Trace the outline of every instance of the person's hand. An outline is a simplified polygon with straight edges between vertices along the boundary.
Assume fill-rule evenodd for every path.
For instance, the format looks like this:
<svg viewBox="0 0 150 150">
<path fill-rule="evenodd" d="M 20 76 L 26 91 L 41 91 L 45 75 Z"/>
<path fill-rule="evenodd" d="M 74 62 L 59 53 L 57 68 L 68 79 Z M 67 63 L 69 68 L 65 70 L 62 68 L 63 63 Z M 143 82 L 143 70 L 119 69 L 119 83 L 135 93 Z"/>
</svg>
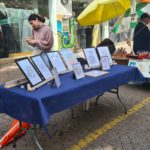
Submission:
<svg viewBox="0 0 150 150">
<path fill-rule="evenodd" d="M 31 39 L 33 38 L 28 37 L 26 40 L 27 43 L 31 45 L 36 45 L 37 41 L 36 43 L 36 40 Z"/>
</svg>

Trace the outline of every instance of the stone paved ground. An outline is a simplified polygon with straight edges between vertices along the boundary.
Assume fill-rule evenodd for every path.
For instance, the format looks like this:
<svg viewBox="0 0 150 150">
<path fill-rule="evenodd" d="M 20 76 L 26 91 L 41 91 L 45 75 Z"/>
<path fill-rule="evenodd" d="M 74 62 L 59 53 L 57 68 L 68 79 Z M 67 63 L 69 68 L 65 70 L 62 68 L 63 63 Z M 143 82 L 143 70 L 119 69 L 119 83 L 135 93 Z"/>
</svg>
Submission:
<svg viewBox="0 0 150 150">
<path fill-rule="evenodd" d="M 90 103 L 90 107 L 89 111 L 85 112 L 81 111 L 81 106 L 76 106 L 74 109 L 76 118 L 72 118 L 70 108 L 64 111 L 56 114 L 52 117 L 48 127 L 51 134 L 51 139 L 49 139 L 42 129 L 38 129 L 38 133 L 39 139 L 44 150 L 66 150 L 73 146 L 72 145 L 76 144 L 88 134 L 101 127 L 105 124 L 109 122 L 114 118 L 123 113 L 123 110 L 119 102 L 117 101 L 116 96 L 109 93 L 105 93 L 99 100 L 99 104 L 97 106 L 92 102 Z M 147 105 L 123 121 L 90 144 L 85 147 L 84 150 L 150 150 L 150 104 Z M 125 85 L 120 87 L 120 95 L 125 104 L 127 105 L 128 109 L 139 103 L 139 102 L 148 97 L 150 97 L 150 85 Z M 17 142 L 17 146 L 14 150 L 36 150 L 37 148 L 33 139 L 32 133 L 33 129 L 31 128 L 26 135 L 20 138 Z M 0 138 L 6 132 L 9 127 L 10 123 L 12 122 L 12 118 L 4 114 L 0 114 Z M 16 76 L 21 76 L 20 72 L 16 72 L 16 67 L 12 68 L 8 66 L 6 66 L 10 69 L 4 71 L 0 73 L 0 82 L 5 82 L 7 78 L 11 79 L 16 74 Z M 11 144 L 3 148 L 3 150 L 13 150 L 12 145 Z M 11 77 L 10 73 L 14 75 Z M 0 70 L 4 69 L 3 66 Z"/>
</svg>

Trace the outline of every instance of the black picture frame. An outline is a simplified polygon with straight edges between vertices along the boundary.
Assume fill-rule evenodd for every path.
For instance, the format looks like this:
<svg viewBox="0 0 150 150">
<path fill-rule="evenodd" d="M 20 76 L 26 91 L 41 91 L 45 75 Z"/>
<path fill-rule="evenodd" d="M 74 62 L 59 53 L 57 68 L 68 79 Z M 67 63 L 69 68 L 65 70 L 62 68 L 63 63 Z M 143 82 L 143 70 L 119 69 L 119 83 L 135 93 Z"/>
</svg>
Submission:
<svg viewBox="0 0 150 150">
<path fill-rule="evenodd" d="M 21 71 L 28 81 L 30 83 L 31 87 L 33 87 L 39 84 L 40 82 L 41 84 L 44 80 L 41 76 L 37 70 L 37 68 L 35 68 L 35 67 L 32 63 L 30 59 L 27 57 L 24 58 L 16 59 L 15 62 Z M 29 64 L 32 69 L 39 79 L 39 81 L 34 84 L 33 83 L 31 80 L 31 79 L 27 74 L 27 72 L 25 72 L 25 71 L 21 65 L 20 62 L 23 61 L 22 62 L 26 60 L 26 62 L 23 62 L 27 65 L 28 62 L 28 66 Z M 25 70 L 27 71 L 27 69 Z"/>
<path fill-rule="evenodd" d="M 59 52 L 57 51 L 50 51 L 52 52 L 48 52 L 47 55 L 50 62 L 53 68 L 57 68 L 56 69 L 59 75 L 60 74 L 67 72 L 67 68 Z M 56 54 L 60 57 L 58 58 L 62 61 L 60 61 L 61 65 L 63 65 L 64 69 L 62 70 L 58 70 L 58 69 L 57 65 L 56 67 L 53 61 L 52 63 L 52 60 L 48 57 L 50 56 L 48 55 L 54 53 L 58 53 Z M 59 67 L 59 68 L 60 68 L 61 67 Z"/>
<path fill-rule="evenodd" d="M 92 68 L 96 68 L 100 67 L 100 61 L 95 48 L 91 47 L 92 48 L 84 48 L 82 49 L 85 57 L 87 61 L 89 67 Z M 97 59 L 96 61 L 98 61 L 98 65 L 92 66 L 89 64 L 89 58 L 87 58 L 86 51 L 87 49 L 91 49 L 95 50 L 95 52 Z"/>
<path fill-rule="evenodd" d="M 40 75 L 46 80 L 50 79 L 53 75 L 51 71 L 47 65 L 46 64 L 41 55 L 39 54 L 40 55 L 31 56 L 30 58 L 32 62 L 38 71 L 39 73 L 40 71 Z M 46 65 L 42 67 L 46 67 L 44 68 L 48 70 L 45 70 L 50 72 L 49 73 L 50 77 L 49 78 L 45 76 L 44 72 L 45 74 L 45 72 L 41 70 L 35 61 L 34 58 L 38 57 L 41 58 L 41 59 L 43 63 L 43 65 Z M 47 73 L 48 73 L 49 72 L 47 72 Z"/>
</svg>

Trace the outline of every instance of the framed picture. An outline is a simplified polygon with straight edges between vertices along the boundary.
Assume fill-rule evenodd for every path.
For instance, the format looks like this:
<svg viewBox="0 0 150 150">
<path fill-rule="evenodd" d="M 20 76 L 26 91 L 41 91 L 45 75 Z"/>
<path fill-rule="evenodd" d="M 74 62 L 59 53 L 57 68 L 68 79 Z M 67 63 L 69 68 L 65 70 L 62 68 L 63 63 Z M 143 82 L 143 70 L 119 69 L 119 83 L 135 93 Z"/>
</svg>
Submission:
<svg viewBox="0 0 150 150">
<path fill-rule="evenodd" d="M 111 55 L 109 51 L 109 48 L 106 46 L 102 47 L 97 47 L 98 55 L 99 53 L 100 58 L 106 56 L 109 58 L 109 64 L 112 64 L 113 63 Z"/>
<path fill-rule="evenodd" d="M 76 79 L 80 79 L 85 77 L 82 67 L 80 63 L 76 63 L 72 65 L 73 67 L 73 69 Z"/>
<path fill-rule="evenodd" d="M 67 69 L 59 53 L 57 52 L 51 52 L 47 53 L 47 55 L 54 69 L 55 67 L 56 69 L 59 75 L 60 74 L 68 71 L 67 70 Z"/>
<path fill-rule="evenodd" d="M 85 57 L 86 57 L 89 67 L 94 68 L 99 67 L 100 66 L 100 62 L 97 55 L 95 48 L 86 48 L 84 49 L 83 49 Z"/>
<path fill-rule="evenodd" d="M 15 60 L 16 63 L 20 69 L 27 79 L 31 85 L 32 87 L 42 82 L 44 79 L 43 80 L 37 71 L 34 67 L 31 62 L 28 58 L 25 58 L 21 59 Z"/>
<path fill-rule="evenodd" d="M 102 70 L 109 70 L 110 69 L 109 58 L 106 56 L 102 57 L 101 56 L 101 60 Z"/>
<path fill-rule="evenodd" d="M 136 66 L 140 71 L 145 78 L 150 78 L 150 63 L 142 61 L 137 61 Z"/>
<path fill-rule="evenodd" d="M 40 55 L 45 63 L 51 71 L 52 67 L 49 59 L 46 53 L 44 53 L 40 54 Z"/>
<path fill-rule="evenodd" d="M 128 66 L 135 67 L 136 67 L 137 63 L 137 61 L 135 60 L 130 60 L 129 59 Z"/>
<path fill-rule="evenodd" d="M 73 70 L 72 65 L 78 62 L 75 55 L 72 51 L 71 49 L 64 49 L 60 51 L 59 51 L 61 56 L 63 59 L 66 65 L 69 70 Z"/>
<path fill-rule="evenodd" d="M 35 56 L 31 57 L 30 57 L 32 61 L 39 71 L 42 76 L 43 76 L 45 80 L 51 79 L 53 76 L 51 72 L 46 64 L 40 55 Z"/>
</svg>

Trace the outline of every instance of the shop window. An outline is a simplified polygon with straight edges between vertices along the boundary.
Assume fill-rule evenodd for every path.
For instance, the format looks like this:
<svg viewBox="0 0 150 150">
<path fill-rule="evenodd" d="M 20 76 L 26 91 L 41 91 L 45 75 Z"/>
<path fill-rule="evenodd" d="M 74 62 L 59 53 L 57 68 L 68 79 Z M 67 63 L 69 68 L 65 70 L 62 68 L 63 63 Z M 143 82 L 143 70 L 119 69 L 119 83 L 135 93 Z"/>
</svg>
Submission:
<svg viewBox="0 0 150 150">
<path fill-rule="evenodd" d="M 47 18 L 48 18 L 48 0 L 0 0 L 0 58 L 1 58 L 9 57 L 7 56 L 11 53 L 14 53 L 26 51 L 32 51 L 33 49 L 34 48 L 30 46 L 26 43 L 25 38 L 32 35 L 32 28 L 28 22 L 28 16 L 33 13 L 39 13 Z"/>
</svg>

